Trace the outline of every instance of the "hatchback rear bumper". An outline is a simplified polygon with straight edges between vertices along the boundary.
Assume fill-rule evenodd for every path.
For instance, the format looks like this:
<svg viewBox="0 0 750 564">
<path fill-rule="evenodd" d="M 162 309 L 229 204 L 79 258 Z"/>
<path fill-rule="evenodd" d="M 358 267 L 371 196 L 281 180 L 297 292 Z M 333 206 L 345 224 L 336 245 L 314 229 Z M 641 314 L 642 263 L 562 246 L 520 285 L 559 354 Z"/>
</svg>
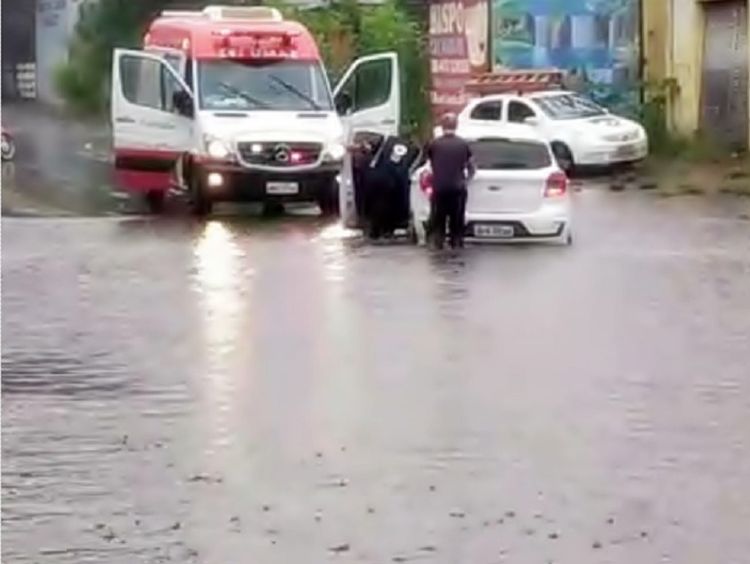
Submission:
<svg viewBox="0 0 750 564">
<path fill-rule="evenodd" d="M 551 202 L 532 212 L 522 213 L 475 213 L 468 211 L 465 217 L 466 228 L 465 237 L 469 239 L 507 241 L 531 241 L 558 240 L 566 238 L 572 232 L 572 221 L 570 205 L 567 199 L 559 202 Z M 476 237 L 476 226 L 503 226 L 508 234 L 494 238 L 490 237 Z M 429 214 L 424 212 L 415 217 L 417 230 L 420 237 L 426 234 L 429 221 Z"/>
<path fill-rule="evenodd" d="M 466 217 L 467 236 L 474 236 L 476 225 L 505 225 L 513 227 L 513 238 L 555 238 L 561 236 L 570 223 L 570 205 L 565 201 L 557 203 L 549 203 L 532 212 L 520 213 L 479 213 L 467 212 Z"/>
</svg>

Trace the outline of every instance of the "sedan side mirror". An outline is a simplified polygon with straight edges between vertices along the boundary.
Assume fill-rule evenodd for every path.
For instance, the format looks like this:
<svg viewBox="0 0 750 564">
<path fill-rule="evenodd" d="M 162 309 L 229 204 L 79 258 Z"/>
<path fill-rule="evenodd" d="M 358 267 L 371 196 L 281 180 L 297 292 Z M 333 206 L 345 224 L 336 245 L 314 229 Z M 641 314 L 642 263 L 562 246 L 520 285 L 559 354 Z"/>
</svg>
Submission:
<svg viewBox="0 0 750 564">
<path fill-rule="evenodd" d="M 173 93 L 173 105 L 179 115 L 192 119 L 194 116 L 194 108 L 192 96 L 187 92 L 183 90 Z"/>
<path fill-rule="evenodd" d="M 524 123 L 527 125 L 531 126 L 535 126 L 539 125 L 539 120 L 536 116 L 531 116 L 524 119 Z"/>
</svg>

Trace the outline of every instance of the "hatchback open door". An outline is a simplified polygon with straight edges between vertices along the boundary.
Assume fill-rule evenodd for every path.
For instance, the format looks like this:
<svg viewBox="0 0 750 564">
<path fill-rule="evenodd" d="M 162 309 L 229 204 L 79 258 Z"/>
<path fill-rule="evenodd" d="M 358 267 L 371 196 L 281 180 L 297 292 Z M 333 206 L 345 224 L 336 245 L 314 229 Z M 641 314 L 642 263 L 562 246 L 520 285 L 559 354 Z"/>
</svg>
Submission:
<svg viewBox="0 0 750 564">
<path fill-rule="evenodd" d="M 357 134 L 371 133 L 386 137 L 398 134 L 401 116 L 401 92 L 398 56 L 395 52 L 391 52 L 363 57 L 355 61 L 344 74 L 334 91 L 334 98 L 337 111 L 341 117 L 345 130 L 347 142 L 350 146 Z M 355 202 L 351 154 L 345 160 L 340 183 L 340 206 L 343 222 L 348 227 L 355 227 L 358 223 Z"/>
<path fill-rule="evenodd" d="M 159 201 L 169 189 L 172 182 L 172 174 L 178 157 L 191 149 L 193 138 L 194 99 L 190 90 L 171 64 L 160 55 L 139 51 L 116 49 L 113 59 L 111 110 L 116 179 L 122 189 L 146 195 L 150 201 Z"/>
</svg>

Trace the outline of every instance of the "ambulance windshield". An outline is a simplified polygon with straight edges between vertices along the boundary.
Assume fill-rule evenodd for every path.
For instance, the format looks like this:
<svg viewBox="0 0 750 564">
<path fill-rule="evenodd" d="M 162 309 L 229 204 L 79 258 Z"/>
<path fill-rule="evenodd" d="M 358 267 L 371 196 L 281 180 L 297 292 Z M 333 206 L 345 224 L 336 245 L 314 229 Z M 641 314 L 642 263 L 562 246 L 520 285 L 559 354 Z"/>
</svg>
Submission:
<svg viewBox="0 0 750 564">
<path fill-rule="evenodd" d="M 199 60 L 198 65 L 200 108 L 206 110 L 227 110 L 332 111 L 333 107 L 328 83 L 320 64 L 312 61 L 240 59 Z"/>
</svg>

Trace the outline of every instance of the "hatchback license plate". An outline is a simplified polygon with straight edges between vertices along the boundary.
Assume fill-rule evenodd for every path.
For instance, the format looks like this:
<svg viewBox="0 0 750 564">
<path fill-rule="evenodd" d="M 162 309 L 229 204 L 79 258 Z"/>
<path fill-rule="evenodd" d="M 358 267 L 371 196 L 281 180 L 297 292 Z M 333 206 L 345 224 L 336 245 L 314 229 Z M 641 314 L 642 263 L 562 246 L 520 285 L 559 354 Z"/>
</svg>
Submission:
<svg viewBox="0 0 750 564">
<path fill-rule="evenodd" d="M 299 184 L 296 182 L 266 182 L 266 193 L 276 195 L 284 195 L 297 194 L 299 191 Z"/>
<path fill-rule="evenodd" d="M 512 238 L 515 232 L 513 226 L 509 225 L 474 225 L 474 235 L 479 238 Z"/>
</svg>

